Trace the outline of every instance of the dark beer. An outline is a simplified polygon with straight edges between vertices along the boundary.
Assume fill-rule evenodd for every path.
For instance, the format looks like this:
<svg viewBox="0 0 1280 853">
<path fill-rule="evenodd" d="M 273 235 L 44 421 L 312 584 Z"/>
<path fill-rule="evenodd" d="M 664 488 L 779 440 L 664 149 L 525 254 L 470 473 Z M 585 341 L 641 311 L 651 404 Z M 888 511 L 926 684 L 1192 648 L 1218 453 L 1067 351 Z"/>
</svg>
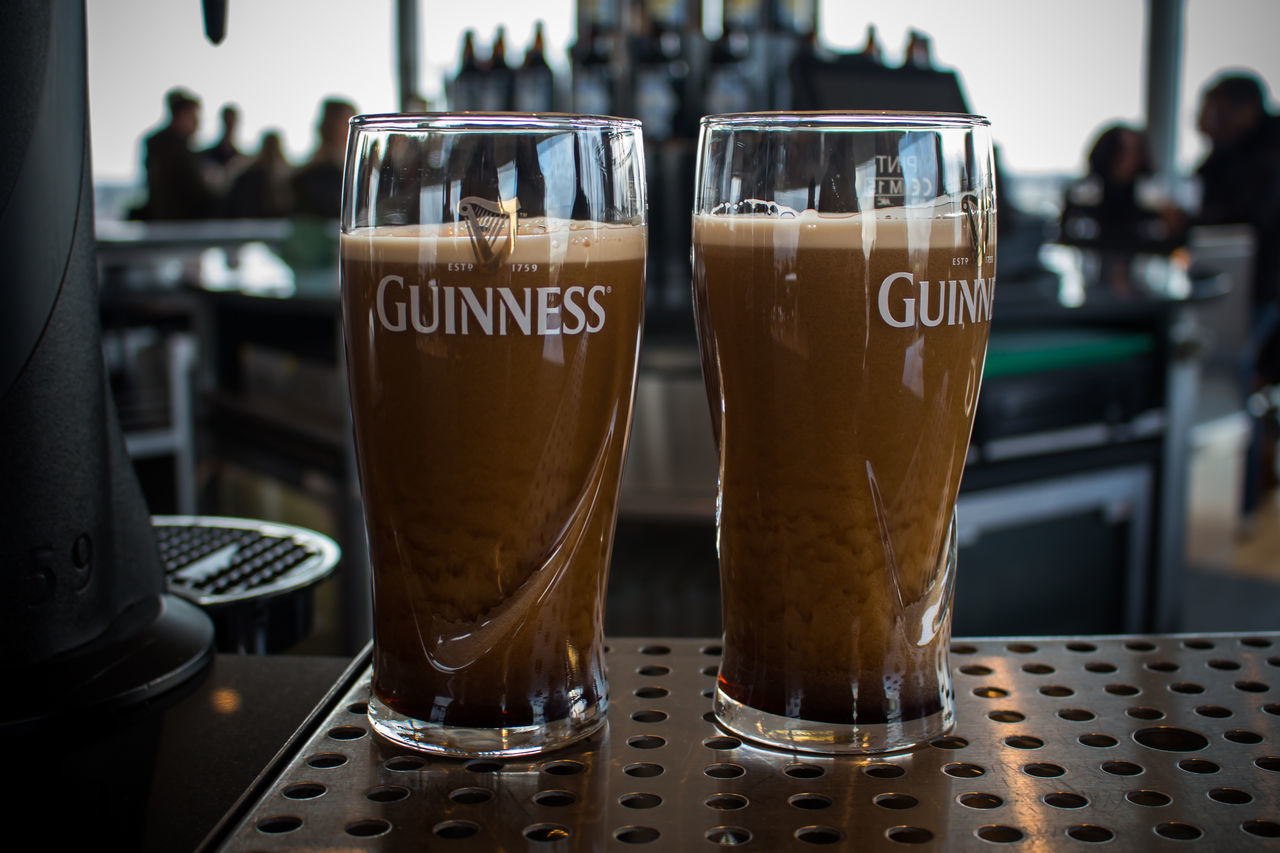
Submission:
<svg viewBox="0 0 1280 853">
<path fill-rule="evenodd" d="M 718 419 L 721 480 L 719 534 L 725 640 L 719 687 L 734 702 L 781 717 L 852 726 L 898 723 L 938 715 L 950 690 L 946 651 L 950 636 L 949 528 L 966 454 L 983 367 L 994 285 L 994 253 L 975 254 L 963 216 L 903 219 L 900 211 L 838 216 L 806 212 L 796 215 L 701 215 L 694 217 L 695 283 L 704 366 Z"/>
<path fill-rule="evenodd" d="M 480 728 L 520 728 L 602 715 L 607 703 L 601 629 L 604 598 L 642 320 L 645 228 L 533 218 L 521 220 L 503 253 L 487 254 L 464 223 L 355 229 L 341 238 L 346 345 L 358 458 L 373 572 L 375 620 L 374 695 L 396 714 L 433 724 Z"/>
</svg>

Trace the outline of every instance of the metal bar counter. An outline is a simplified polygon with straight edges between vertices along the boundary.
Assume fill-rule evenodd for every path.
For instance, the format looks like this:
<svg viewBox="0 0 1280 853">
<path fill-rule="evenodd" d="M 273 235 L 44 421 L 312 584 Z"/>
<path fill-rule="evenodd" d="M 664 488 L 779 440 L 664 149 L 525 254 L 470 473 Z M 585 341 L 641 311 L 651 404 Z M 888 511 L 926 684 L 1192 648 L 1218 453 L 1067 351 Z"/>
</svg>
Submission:
<svg viewBox="0 0 1280 853">
<path fill-rule="evenodd" d="M 858 759 L 803 755 L 756 748 L 728 735 L 712 722 L 709 702 L 721 649 L 712 640 L 613 638 L 607 656 L 612 702 L 605 731 L 582 743 L 542 756 L 502 761 L 434 759 L 391 746 L 373 737 L 364 716 L 370 670 L 358 664 L 330 695 L 328 711 L 314 715 L 207 841 L 209 848 L 242 851 L 338 849 L 477 851 L 512 850 L 704 850 L 731 846 L 768 851 L 809 849 L 814 845 L 850 850 L 1086 850 L 1223 850 L 1280 849 L 1280 634 L 956 640 L 952 648 L 958 724 L 954 732 L 912 752 Z"/>
</svg>

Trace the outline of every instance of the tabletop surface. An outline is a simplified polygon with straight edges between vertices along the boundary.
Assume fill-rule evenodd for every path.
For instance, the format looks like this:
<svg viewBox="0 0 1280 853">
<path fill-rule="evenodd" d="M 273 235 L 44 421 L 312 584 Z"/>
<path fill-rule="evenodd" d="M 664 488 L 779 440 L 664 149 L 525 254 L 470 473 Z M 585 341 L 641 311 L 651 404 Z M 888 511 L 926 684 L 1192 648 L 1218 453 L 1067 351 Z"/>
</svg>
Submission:
<svg viewBox="0 0 1280 853">
<path fill-rule="evenodd" d="M 241 655 L 219 654 L 206 671 L 144 705 L 114 715 L 65 720 L 48 730 L 1 739 L 7 766 L 0 785 L 7 813 L 34 834 L 23 844 L 61 850 L 90 850 L 102 847 L 146 853 L 179 853 L 194 850 L 319 704 L 352 661 L 340 657 Z"/>
<path fill-rule="evenodd" d="M 956 640 L 952 648 L 958 723 L 954 732 L 912 752 L 858 759 L 812 756 L 756 748 L 718 729 L 709 712 L 720 647 L 712 640 L 611 638 L 607 659 L 612 701 L 605 732 L 562 750 L 531 758 L 467 761 L 432 758 L 389 745 L 372 735 L 364 715 L 370 673 L 359 665 L 331 696 L 331 703 L 226 819 L 210 846 L 230 850 L 508 850 L 703 850 L 729 846 L 763 850 L 807 850 L 813 845 L 862 850 L 1075 850 L 1105 845 L 1124 850 L 1246 850 L 1280 845 L 1280 634 Z"/>
</svg>

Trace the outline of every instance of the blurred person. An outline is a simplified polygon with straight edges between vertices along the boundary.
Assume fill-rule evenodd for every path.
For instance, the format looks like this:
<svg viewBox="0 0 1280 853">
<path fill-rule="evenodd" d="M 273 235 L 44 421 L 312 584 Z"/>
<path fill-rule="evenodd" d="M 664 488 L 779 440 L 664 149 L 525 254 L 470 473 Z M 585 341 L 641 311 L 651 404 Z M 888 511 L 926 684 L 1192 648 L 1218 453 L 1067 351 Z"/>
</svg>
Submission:
<svg viewBox="0 0 1280 853">
<path fill-rule="evenodd" d="M 168 115 L 167 124 L 143 140 L 143 158 L 148 200 L 138 214 L 140 218 L 155 220 L 185 220 L 205 218 L 213 214 L 214 194 L 206 182 L 199 155 L 191 149 L 191 142 L 199 128 L 200 101 L 186 90 L 176 88 L 169 91 L 166 96 Z"/>
<path fill-rule="evenodd" d="M 1262 80 L 1250 73 L 1231 73 L 1219 77 L 1203 92 L 1197 123 L 1198 129 L 1209 141 L 1211 150 L 1197 169 L 1202 191 L 1200 221 L 1209 224 L 1228 223 L 1273 224 L 1278 204 L 1276 178 L 1280 171 L 1280 118 L 1268 114 Z"/>
<path fill-rule="evenodd" d="M 322 103 L 317 129 L 317 146 L 306 164 L 299 169 L 292 180 L 296 214 L 301 216 L 334 219 L 340 216 L 342 177 L 349 120 L 356 114 L 355 106 L 345 100 L 327 99 Z"/>
<path fill-rule="evenodd" d="M 262 134 L 258 153 L 232 181 L 225 200 L 224 213 L 229 218 L 270 218 L 287 217 L 292 213 L 294 206 L 292 187 L 293 169 L 284 152 L 280 134 L 274 130 Z"/>
<path fill-rule="evenodd" d="M 1141 181 L 1153 173 L 1146 135 L 1141 131 L 1123 124 L 1112 124 L 1104 129 L 1093 142 L 1087 154 L 1087 175 L 1069 186 L 1065 194 L 1061 223 L 1062 242 L 1100 244 L 1122 248 L 1152 248 L 1162 245 L 1173 246 L 1180 242 L 1184 232 L 1185 216 L 1171 204 L 1161 201 L 1152 203 L 1142 198 Z"/>
<path fill-rule="evenodd" d="M 226 104 L 220 112 L 222 130 L 218 141 L 212 146 L 202 151 L 200 155 L 205 166 L 207 180 L 216 191 L 224 193 L 243 164 L 244 156 L 234 143 L 239 121 L 239 111 L 234 105 Z"/>
<path fill-rule="evenodd" d="M 1196 171 L 1201 185 L 1201 205 L 1198 221 L 1203 224 L 1247 224 L 1253 227 L 1255 250 L 1251 288 L 1251 333 L 1242 356 L 1241 379 L 1245 395 L 1280 382 L 1280 149 L 1280 119 L 1268 112 L 1264 85 L 1258 76 L 1250 72 L 1230 72 L 1217 77 L 1202 94 L 1197 126 L 1212 148 Z M 1255 511 L 1263 495 L 1276 487 L 1275 455 L 1277 438 L 1275 412 L 1255 419 L 1255 429 L 1248 453 L 1243 511 L 1247 517 Z"/>
</svg>

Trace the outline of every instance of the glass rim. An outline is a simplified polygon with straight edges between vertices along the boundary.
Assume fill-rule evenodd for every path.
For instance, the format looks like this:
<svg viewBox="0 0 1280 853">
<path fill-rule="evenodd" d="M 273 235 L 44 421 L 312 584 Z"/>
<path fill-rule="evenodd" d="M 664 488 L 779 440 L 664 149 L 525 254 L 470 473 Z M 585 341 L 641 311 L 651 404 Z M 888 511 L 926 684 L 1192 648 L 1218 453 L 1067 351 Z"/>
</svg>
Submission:
<svg viewBox="0 0 1280 853">
<path fill-rule="evenodd" d="M 524 112 L 426 112 L 422 113 L 385 113 L 356 115 L 350 119 L 349 125 L 352 130 L 400 132 L 429 131 L 456 131 L 519 132 L 593 130 L 611 129 L 625 131 L 641 129 L 641 122 L 637 119 L 604 115 L 549 112 L 532 113 Z"/>
<path fill-rule="evenodd" d="M 921 111 L 759 111 L 720 114 L 703 116 L 700 123 L 703 130 L 738 129 L 767 131 L 780 129 L 849 130 L 891 130 L 968 129 L 991 126 L 986 116 L 968 113 Z"/>
</svg>

